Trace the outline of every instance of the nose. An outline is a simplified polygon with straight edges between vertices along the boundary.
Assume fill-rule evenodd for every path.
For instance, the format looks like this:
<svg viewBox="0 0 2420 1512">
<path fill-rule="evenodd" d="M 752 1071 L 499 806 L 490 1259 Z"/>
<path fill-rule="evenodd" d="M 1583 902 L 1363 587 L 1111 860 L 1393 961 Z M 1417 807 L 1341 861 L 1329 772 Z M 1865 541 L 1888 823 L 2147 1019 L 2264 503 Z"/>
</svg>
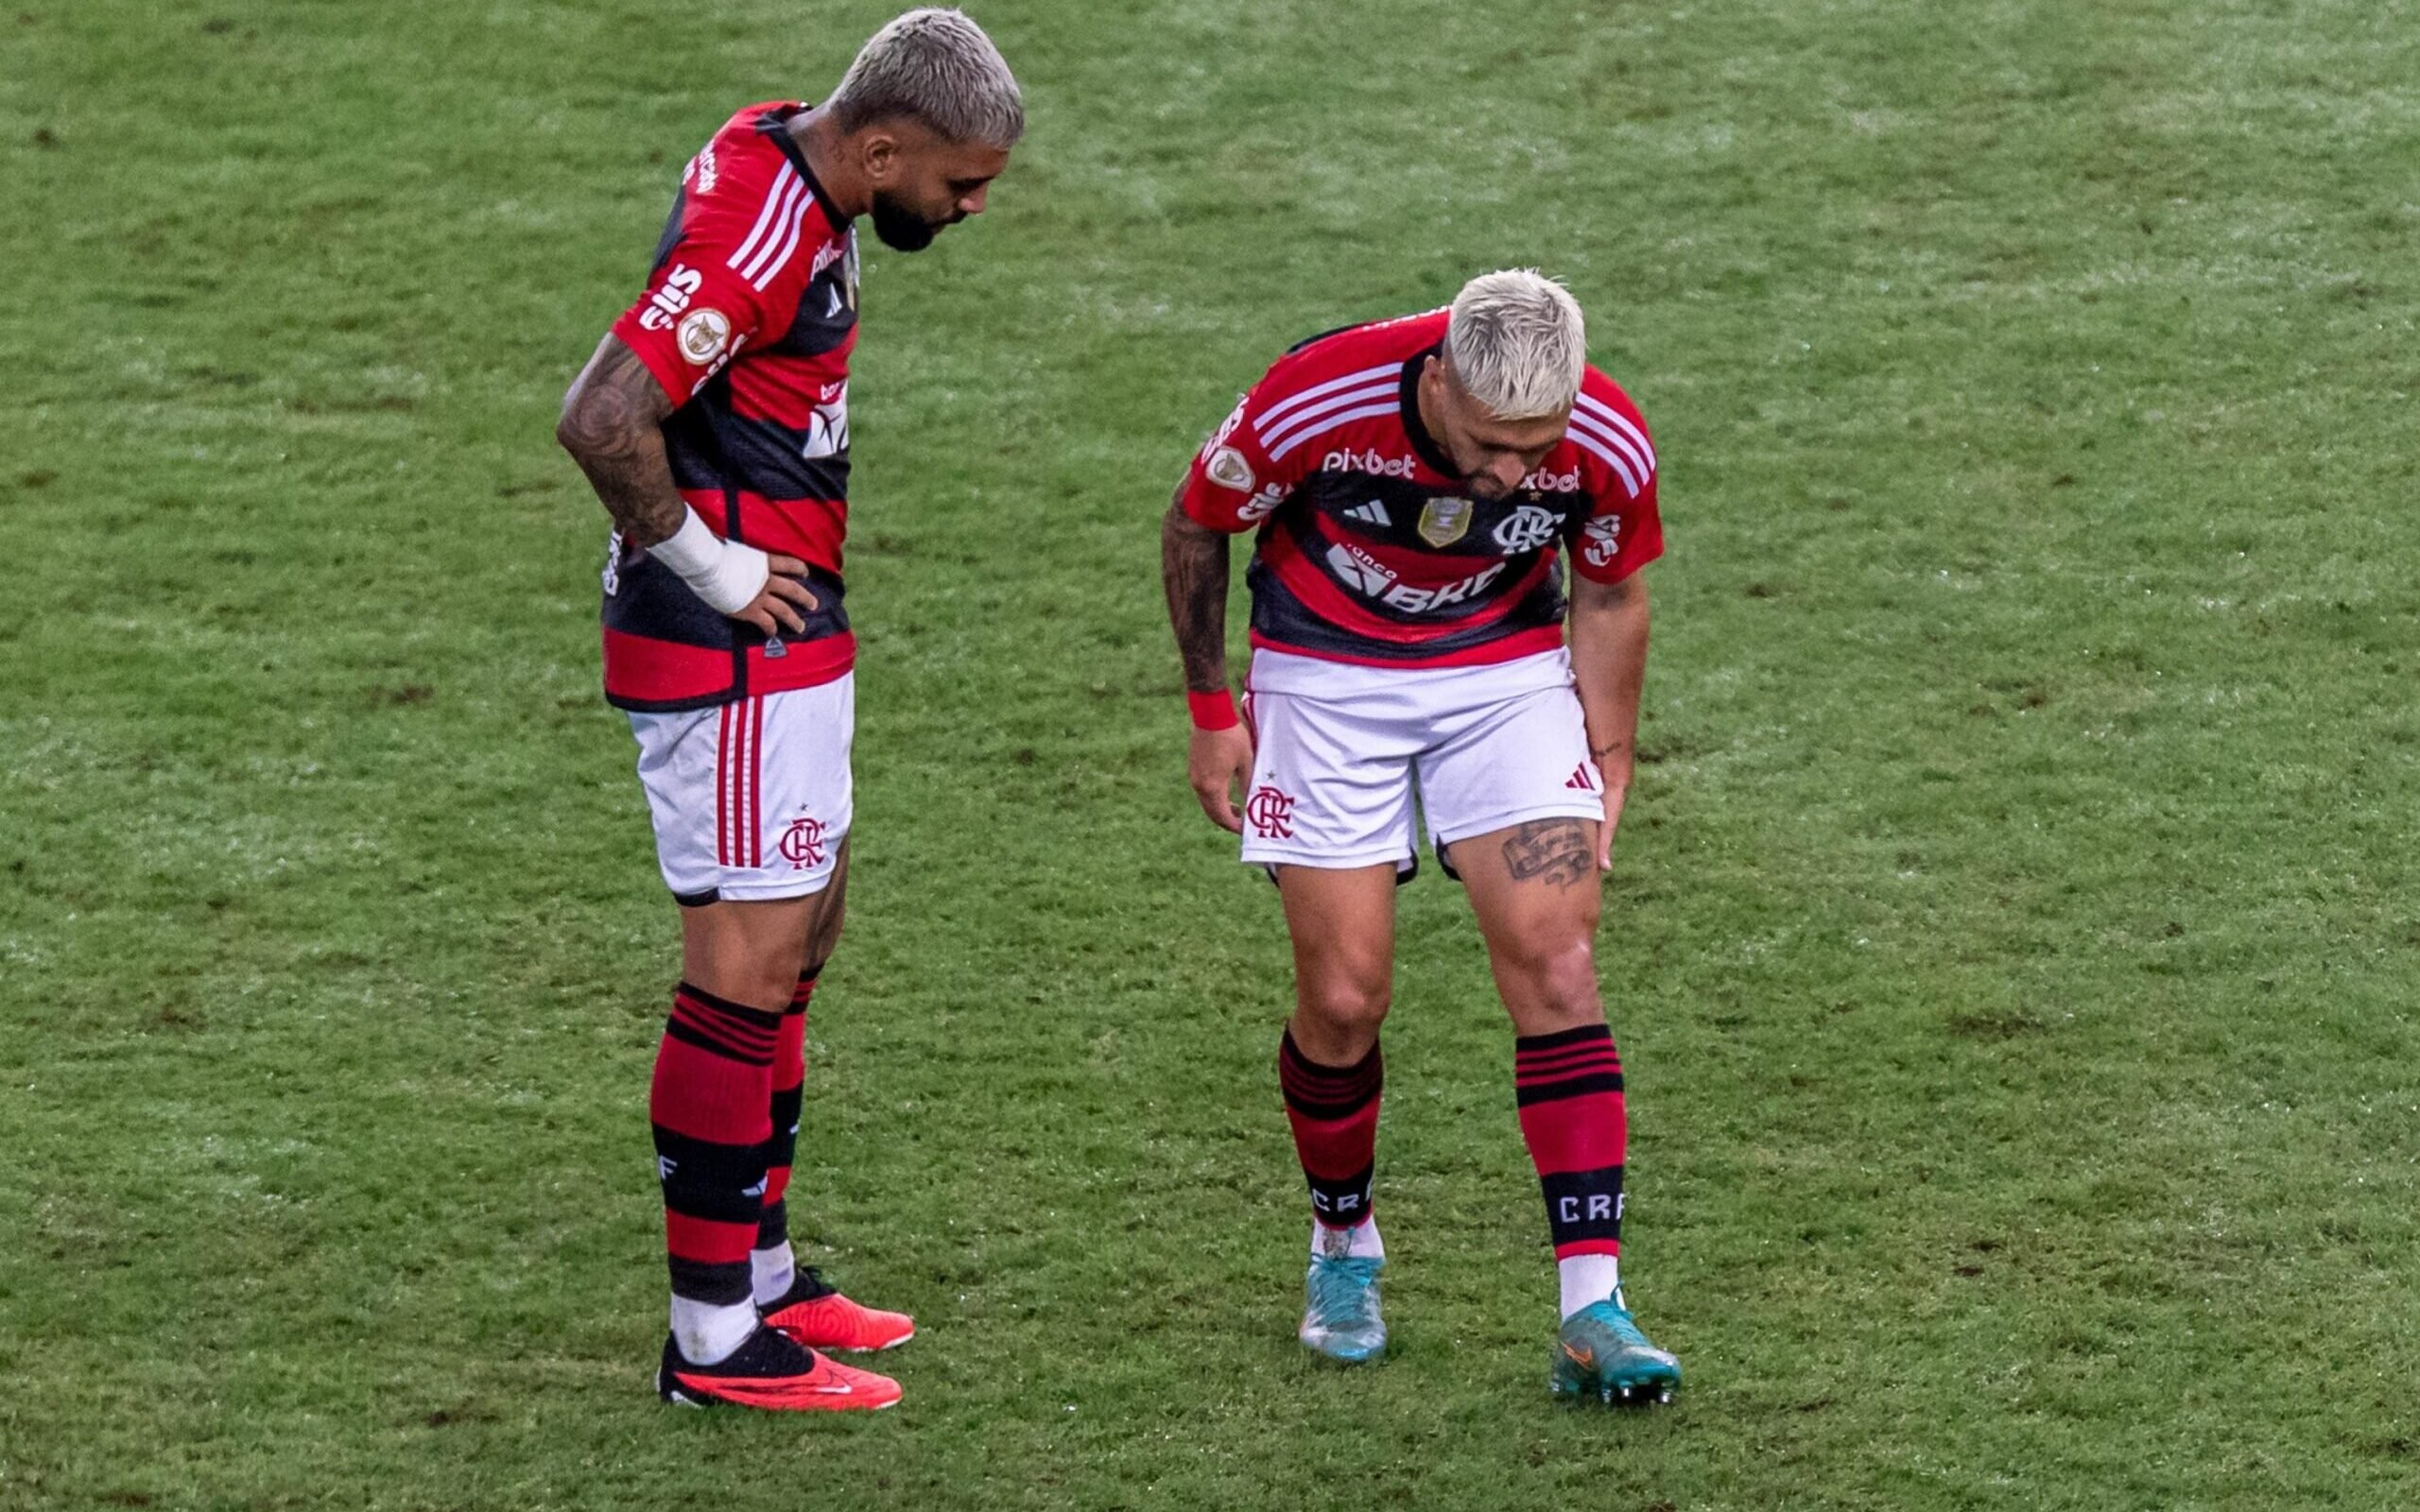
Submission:
<svg viewBox="0 0 2420 1512">
<path fill-rule="evenodd" d="M 1489 462 L 1486 472 L 1491 481 L 1496 485 L 1499 495 L 1510 492 L 1518 487 L 1526 473 L 1520 458 L 1498 456 Z"/>
<path fill-rule="evenodd" d="M 988 183 L 960 198 L 956 201 L 956 208 L 961 217 L 980 214 L 985 207 L 988 195 Z"/>
</svg>

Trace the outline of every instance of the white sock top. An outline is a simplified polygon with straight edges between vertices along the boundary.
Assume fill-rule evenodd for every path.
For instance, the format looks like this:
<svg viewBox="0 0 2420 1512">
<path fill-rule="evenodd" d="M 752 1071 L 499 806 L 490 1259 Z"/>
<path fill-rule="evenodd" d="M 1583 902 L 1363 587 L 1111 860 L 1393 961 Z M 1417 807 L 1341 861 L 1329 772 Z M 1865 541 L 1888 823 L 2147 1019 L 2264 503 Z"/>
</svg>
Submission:
<svg viewBox="0 0 2420 1512">
<path fill-rule="evenodd" d="M 1373 1214 L 1348 1228 L 1330 1228 L 1314 1220 L 1310 1242 L 1311 1252 L 1314 1258 L 1324 1255 L 1333 1258 L 1384 1258 L 1384 1247 Z"/>
<path fill-rule="evenodd" d="M 1581 1253 L 1558 1262 L 1562 1316 L 1566 1319 L 1596 1302 L 1618 1297 L 1619 1275 L 1617 1256 Z"/>
<path fill-rule="evenodd" d="M 693 1365 L 707 1366 L 718 1363 L 734 1353 L 758 1326 L 758 1317 L 753 1301 L 724 1305 L 703 1303 L 675 1296 L 670 1304 L 671 1331 L 682 1356 Z"/>
<path fill-rule="evenodd" d="M 752 1291 L 755 1302 L 761 1306 L 778 1299 L 789 1290 L 795 1279 L 795 1263 L 791 1244 L 786 1240 L 777 1246 L 751 1250 Z"/>
</svg>

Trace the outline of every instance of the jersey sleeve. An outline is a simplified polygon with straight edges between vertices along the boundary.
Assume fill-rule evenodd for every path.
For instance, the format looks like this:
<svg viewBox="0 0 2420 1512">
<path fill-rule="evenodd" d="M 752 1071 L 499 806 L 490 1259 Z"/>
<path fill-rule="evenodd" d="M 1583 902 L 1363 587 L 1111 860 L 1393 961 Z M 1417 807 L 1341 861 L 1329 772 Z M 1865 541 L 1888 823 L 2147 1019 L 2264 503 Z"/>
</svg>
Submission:
<svg viewBox="0 0 2420 1512">
<path fill-rule="evenodd" d="M 1664 543 L 1657 500 L 1657 462 L 1651 440 L 1638 416 L 1599 402 L 1584 393 L 1574 408 L 1567 436 L 1587 457 L 1593 506 L 1574 542 L 1573 568 L 1579 576 L 1602 584 L 1616 584 L 1662 555 Z"/>
<path fill-rule="evenodd" d="M 1277 508 L 1305 475 L 1304 452 L 1297 450 L 1281 459 L 1272 459 L 1262 436 L 1269 411 L 1287 397 L 1272 372 L 1243 397 L 1192 459 L 1181 497 L 1185 515 L 1206 528 L 1230 534 L 1252 530 Z"/>
<path fill-rule="evenodd" d="M 719 141 L 692 161 L 647 290 L 615 322 L 612 332 L 633 351 L 678 407 L 773 320 L 773 305 L 786 285 L 779 276 L 820 223 L 813 195 L 786 158 L 744 164 L 728 161 L 736 155 Z M 717 167 L 713 158 L 718 147 L 727 160 Z"/>
</svg>

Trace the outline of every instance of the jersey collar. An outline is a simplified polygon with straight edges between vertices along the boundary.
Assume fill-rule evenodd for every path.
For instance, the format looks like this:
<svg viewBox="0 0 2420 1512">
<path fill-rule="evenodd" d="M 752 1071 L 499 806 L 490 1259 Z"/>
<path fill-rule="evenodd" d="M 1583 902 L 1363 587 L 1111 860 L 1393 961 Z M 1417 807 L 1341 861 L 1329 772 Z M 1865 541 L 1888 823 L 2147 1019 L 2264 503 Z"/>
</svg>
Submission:
<svg viewBox="0 0 2420 1512">
<path fill-rule="evenodd" d="M 1461 474 L 1434 439 L 1420 416 L 1417 399 L 1417 387 L 1421 372 L 1427 358 L 1442 355 L 1443 347 L 1440 341 L 1412 354 L 1402 366 L 1399 387 L 1400 420 L 1415 454 L 1434 472 L 1448 479 L 1459 479 Z"/>
<path fill-rule="evenodd" d="M 789 162 L 809 188 L 827 223 L 837 234 L 848 229 L 852 219 L 838 214 L 829 196 L 814 173 L 792 134 L 786 129 L 788 123 L 798 115 L 813 108 L 811 103 L 798 102 L 770 108 L 759 114 L 755 124 L 756 129 L 769 139 Z"/>
</svg>

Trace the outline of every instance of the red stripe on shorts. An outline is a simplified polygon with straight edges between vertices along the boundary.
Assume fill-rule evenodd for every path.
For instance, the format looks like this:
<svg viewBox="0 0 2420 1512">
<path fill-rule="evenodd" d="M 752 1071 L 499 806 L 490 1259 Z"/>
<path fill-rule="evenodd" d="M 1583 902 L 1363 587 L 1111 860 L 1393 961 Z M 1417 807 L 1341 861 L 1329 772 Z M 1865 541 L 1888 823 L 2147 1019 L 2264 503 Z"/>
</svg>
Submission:
<svg viewBox="0 0 2420 1512">
<path fill-rule="evenodd" d="M 751 698 L 751 722 L 750 757 L 751 761 L 749 811 L 751 827 L 749 835 L 750 866 L 757 868 L 764 865 L 762 851 L 761 786 L 762 765 L 761 747 L 765 700 L 761 695 Z"/>
<path fill-rule="evenodd" d="M 717 761 L 716 799 L 717 856 L 717 866 L 729 866 L 730 804 L 729 784 L 729 762 L 731 732 L 731 708 L 727 703 L 718 710 Z"/>
</svg>

